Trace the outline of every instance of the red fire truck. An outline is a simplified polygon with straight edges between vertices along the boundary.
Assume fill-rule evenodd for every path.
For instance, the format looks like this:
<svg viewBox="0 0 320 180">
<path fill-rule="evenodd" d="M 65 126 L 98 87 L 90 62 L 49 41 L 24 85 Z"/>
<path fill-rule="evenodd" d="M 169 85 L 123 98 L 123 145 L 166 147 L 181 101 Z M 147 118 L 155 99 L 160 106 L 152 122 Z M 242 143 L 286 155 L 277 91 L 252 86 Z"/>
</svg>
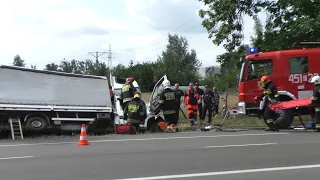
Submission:
<svg viewBox="0 0 320 180">
<path fill-rule="evenodd" d="M 239 79 L 238 90 L 239 95 L 238 96 L 239 101 L 238 106 L 238 110 L 240 114 L 252 115 L 256 115 L 260 112 L 265 121 L 265 107 L 263 107 L 264 102 L 256 103 L 254 99 L 255 96 L 259 96 L 264 90 L 258 86 L 260 79 L 263 75 L 269 75 L 274 84 L 277 86 L 280 96 L 280 101 L 286 101 L 304 98 L 312 96 L 313 85 L 307 82 L 314 76 L 320 74 L 320 43 L 312 42 L 302 42 L 300 43 L 296 43 L 295 49 L 270 52 L 259 52 L 259 54 L 255 48 L 249 48 L 249 55 L 241 59 L 241 63 L 242 65 Z M 303 115 L 309 114 L 310 110 L 306 107 L 297 109 L 289 109 L 276 111 L 277 117 L 283 121 L 279 124 L 279 128 L 287 128 L 291 125 L 295 113 Z"/>
</svg>

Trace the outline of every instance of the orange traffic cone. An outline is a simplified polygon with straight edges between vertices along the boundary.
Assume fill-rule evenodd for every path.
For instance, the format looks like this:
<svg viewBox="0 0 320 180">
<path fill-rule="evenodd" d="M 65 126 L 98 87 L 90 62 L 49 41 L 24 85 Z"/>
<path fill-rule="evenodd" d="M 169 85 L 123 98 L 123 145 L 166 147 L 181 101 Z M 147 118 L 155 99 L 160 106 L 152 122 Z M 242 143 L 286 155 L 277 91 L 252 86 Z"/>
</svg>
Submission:
<svg viewBox="0 0 320 180">
<path fill-rule="evenodd" d="M 85 124 L 82 124 L 81 133 L 80 134 L 80 138 L 78 144 L 78 146 L 82 146 L 89 145 L 89 143 L 87 137 Z"/>
</svg>

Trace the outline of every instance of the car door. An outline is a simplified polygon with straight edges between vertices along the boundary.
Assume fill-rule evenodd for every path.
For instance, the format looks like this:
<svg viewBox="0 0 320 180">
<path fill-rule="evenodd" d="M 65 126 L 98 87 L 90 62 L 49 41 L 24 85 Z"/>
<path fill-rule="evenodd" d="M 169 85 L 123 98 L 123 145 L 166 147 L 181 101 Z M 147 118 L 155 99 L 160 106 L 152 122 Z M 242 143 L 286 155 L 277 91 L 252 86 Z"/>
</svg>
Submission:
<svg viewBox="0 0 320 180">
<path fill-rule="evenodd" d="M 150 111 L 155 114 L 157 114 L 156 110 L 158 109 L 159 105 L 159 100 L 160 96 L 159 96 L 163 89 L 162 82 L 167 79 L 167 77 L 165 74 L 155 85 L 152 92 L 150 99 Z"/>
</svg>

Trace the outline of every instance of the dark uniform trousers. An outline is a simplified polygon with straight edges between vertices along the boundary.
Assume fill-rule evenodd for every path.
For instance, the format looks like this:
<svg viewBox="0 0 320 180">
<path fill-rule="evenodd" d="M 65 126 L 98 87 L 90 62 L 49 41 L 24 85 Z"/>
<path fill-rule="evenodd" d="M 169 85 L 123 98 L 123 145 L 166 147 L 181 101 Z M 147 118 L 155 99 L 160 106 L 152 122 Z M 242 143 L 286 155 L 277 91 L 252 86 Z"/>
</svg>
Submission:
<svg viewBox="0 0 320 180">
<path fill-rule="evenodd" d="M 212 119 L 213 109 L 214 93 L 211 91 L 207 91 L 203 93 L 203 98 L 204 104 L 202 112 L 201 120 L 204 120 L 207 112 L 208 110 L 208 123 L 211 123 Z"/>
<path fill-rule="evenodd" d="M 213 111 L 213 106 L 211 105 L 204 105 L 203 107 L 202 116 L 202 120 L 204 120 L 207 112 L 208 110 L 208 123 L 211 123 L 212 119 Z"/>
<path fill-rule="evenodd" d="M 267 117 L 266 118 L 266 122 L 269 127 L 273 128 L 275 123 L 277 123 L 279 122 L 276 122 L 277 118 L 275 111 L 269 110 L 271 109 L 267 107 L 270 104 L 275 103 L 279 101 L 279 95 L 277 91 L 276 87 L 271 81 L 266 84 L 265 85 L 263 94 L 260 97 L 261 100 L 264 96 L 265 97 L 267 98 L 265 102 L 264 107 L 266 107 L 266 112 L 265 113 Z"/>
<path fill-rule="evenodd" d="M 203 106 L 201 102 L 199 105 L 198 103 L 198 108 L 199 116 L 200 120 L 202 118 L 203 110 Z"/>
</svg>

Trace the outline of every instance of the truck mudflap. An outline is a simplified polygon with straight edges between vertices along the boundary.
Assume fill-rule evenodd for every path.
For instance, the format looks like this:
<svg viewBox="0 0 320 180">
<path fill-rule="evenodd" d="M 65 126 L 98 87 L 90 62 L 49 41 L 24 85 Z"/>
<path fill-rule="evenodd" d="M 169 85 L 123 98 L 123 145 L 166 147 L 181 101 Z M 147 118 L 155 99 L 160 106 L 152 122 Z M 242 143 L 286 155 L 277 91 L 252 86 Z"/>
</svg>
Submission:
<svg viewBox="0 0 320 180">
<path fill-rule="evenodd" d="M 300 99 L 288 101 L 280 102 L 273 104 L 272 103 L 269 107 L 272 111 L 283 110 L 295 108 L 300 107 L 304 107 L 309 105 L 312 99 L 310 98 L 302 98 L 304 99 Z"/>
</svg>

